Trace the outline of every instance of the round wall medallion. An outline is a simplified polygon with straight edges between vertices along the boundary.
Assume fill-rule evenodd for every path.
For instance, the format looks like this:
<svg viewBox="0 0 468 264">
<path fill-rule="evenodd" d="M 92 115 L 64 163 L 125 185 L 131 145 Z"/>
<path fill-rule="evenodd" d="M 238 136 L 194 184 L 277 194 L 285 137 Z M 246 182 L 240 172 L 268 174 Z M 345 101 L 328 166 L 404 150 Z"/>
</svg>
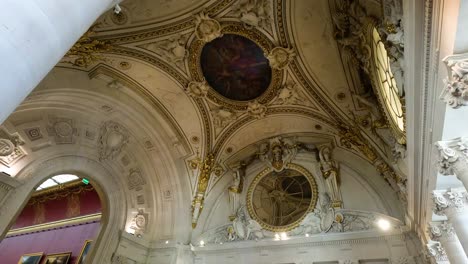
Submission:
<svg viewBox="0 0 468 264">
<path fill-rule="evenodd" d="M 271 81 L 272 71 L 268 61 L 260 47 L 253 41 L 243 36 L 232 34 L 225 34 L 221 37 L 213 40 L 205 45 L 202 50 L 200 61 L 200 65 L 204 76 L 209 85 L 217 92 L 221 95 L 229 99 L 239 101 L 246 101 L 255 99 L 264 93 L 269 86 Z"/>
<path fill-rule="evenodd" d="M 279 172 L 272 171 L 271 168 L 267 168 L 258 174 L 252 182 L 249 188 L 247 196 L 247 206 L 250 216 L 258 222 L 264 229 L 276 232 L 284 232 L 289 231 L 298 226 L 307 214 L 313 211 L 316 205 L 318 192 L 315 180 L 311 173 L 301 166 L 294 164 L 288 164 L 285 169 Z"/>
<path fill-rule="evenodd" d="M 14 147 L 14 145 L 10 140 L 6 139 L 0 139 L 0 156 L 8 156 L 14 152 L 15 145 Z"/>
</svg>

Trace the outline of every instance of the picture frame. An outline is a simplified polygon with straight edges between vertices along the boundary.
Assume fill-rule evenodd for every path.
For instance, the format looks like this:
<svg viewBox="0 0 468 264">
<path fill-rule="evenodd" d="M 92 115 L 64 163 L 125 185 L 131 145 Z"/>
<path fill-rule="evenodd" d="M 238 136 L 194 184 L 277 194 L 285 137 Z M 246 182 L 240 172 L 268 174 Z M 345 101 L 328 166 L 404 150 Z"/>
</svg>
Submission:
<svg viewBox="0 0 468 264">
<path fill-rule="evenodd" d="M 75 264 L 84 264 L 86 260 L 86 258 L 89 252 L 92 245 L 92 241 L 94 240 L 85 240 L 85 241 L 80 254 Z"/>
<path fill-rule="evenodd" d="M 71 252 L 66 252 L 62 253 L 58 253 L 50 254 L 47 255 L 44 263 L 42 264 L 68 264 L 69 261 L 71 256 Z"/>
<path fill-rule="evenodd" d="M 18 264 L 39 264 L 43 256 L 43 252 L 35 252 L 37 253 L 33 253 L 23 254 L 20 258 L 18 262 Z"/>
</svg>

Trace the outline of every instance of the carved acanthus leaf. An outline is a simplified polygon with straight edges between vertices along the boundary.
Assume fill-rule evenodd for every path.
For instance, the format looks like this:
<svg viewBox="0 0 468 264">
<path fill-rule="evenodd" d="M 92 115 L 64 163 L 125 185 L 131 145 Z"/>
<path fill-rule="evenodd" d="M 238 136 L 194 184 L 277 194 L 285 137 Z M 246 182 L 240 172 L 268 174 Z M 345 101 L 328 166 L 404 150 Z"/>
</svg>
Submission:
<svg viewBox="0 0 468 264">
<path fill-rule="evenodd" d="M 440 97 L 444 101 L 453 108 L 457 108 L 468 105 L 468 57 L 467 53 L 462 55 L 456 55 L 450 56 L 445 58 L 444 61 L 447 67 L 448 73 L 448 77 L 445 81 L 445 88 Z"/>
</svg>

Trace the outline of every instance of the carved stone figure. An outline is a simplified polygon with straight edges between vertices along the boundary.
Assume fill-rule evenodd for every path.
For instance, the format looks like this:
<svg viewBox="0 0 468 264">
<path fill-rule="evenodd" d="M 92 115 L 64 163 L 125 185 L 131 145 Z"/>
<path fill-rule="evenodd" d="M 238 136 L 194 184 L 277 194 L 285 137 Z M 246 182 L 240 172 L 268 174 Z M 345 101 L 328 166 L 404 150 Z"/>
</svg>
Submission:
<svg viewBox="0 0 468 264">
<path fill-rule="evenodd" d="M 271 22 L 271 1 L 267 0 L 240 0 L 237 5 L 233 7 L 234 11 L 233 14 L 237 16 L 243 23 L 249 27 L 256 27 L 267 28 Z"/>
<path fill-rule="evenodd" d="M 139 209 L 137 214 L 132 220 L 132 224 L 131 222 L 130 228 L 134 230 L 134 235 L 138 236 L 142 236 L 145 232 L 147 224 L 148 213 L 144 213 L 143 209 Z"/>
<path fill-rule="evenodd" d="M 336 161 L 332 160 L 331 155 L 331 148 L 326 145 L 321 147 L 319 151 L 320 163 L 320 168 L 325 179 L 326 184 L 332 200 L 332 206 L 335 208 L 340 208 L 342 203 L 341 195 L 339 187 L 339 169 L 338 165 Z"/>
<path fill-rule="evenodd" d="M 234 170 L 232 174 L 233 176 L 233 180 L 231 185 L 228 189 L 229 193 L 229 198 L 231 213 L 230 219 L 231 221 L 237 216 L 235 216 L 239 208 L 240 204 L 240 193 L 241 193 L 243 189 L 244 175 L 244 169 L 243 167 L 239 167 Z"/>
<path fill-rule="evenodd" d="M 256 240 L 264 238 L 264 236 L 262 228 L 260 224 L 256 221 L 252 219 L 251 218 L 248 222 L 247 229 L 247 233 L 245 238 L 246 240 L 249 239 Z"/>
<path fill-rule="evenodd" d="M 265 117 L 266 111 L 267 111 L 267 107 L 264 105 L 263 105 L 256 100 L 255 100 L 248 103 L 247 112 L 247 113 L 255 118 L 259 119 Z"/>
<path fill-rule="evenodd" d="M 269 54 L 265 55 L 269 61 L 270 66 L 274 69 L 282 69 L 286 68 L 291 61 L 292 61 L 295 56 L 293 49 L 288 49 L 281 47 L 275 47 L 275 48 L 271 50 Z"/>
<path fill-rule="evenodd" d="M 113 121 L 107 121 L 102 125 L 100 130 L 99 145 L 99 160 L 114 159 L 118 155 L 129 141 L 129 134 L 128 130 L 119 124 Z"/>
<path fill-rule="evenodd" d="M 196 37 L 206 43 L 211 41 L 214 39 L 222 36 L 220 23 L 216 20 L 211 18 L 207 15 L 202 12 L 202 13 L 199 14 L 195 16 L 195 25 L 196 23 L 195 33 Z"/>
<path fill-rule="evenodd" d="M 322 232 L 321 227 L 321 218 L 319 214 L 315 212 L 310 212 L 312 213 L 307 214 L 298 227 L 293 230 L 292 230 L 290 234 L 296 236 L 302 236 L 308 234 L 313 234 Z"/>
<path fill-rule="evenodd" d="M 206 96 L 208 92 L 209 87 L 206 81 L 201 82 L 197 82 L 193 81 L 191 82 L 190 82 L 185 90 L 188 95 L 194 97 L 198 98 L 202 98 Z"/>
</svg>

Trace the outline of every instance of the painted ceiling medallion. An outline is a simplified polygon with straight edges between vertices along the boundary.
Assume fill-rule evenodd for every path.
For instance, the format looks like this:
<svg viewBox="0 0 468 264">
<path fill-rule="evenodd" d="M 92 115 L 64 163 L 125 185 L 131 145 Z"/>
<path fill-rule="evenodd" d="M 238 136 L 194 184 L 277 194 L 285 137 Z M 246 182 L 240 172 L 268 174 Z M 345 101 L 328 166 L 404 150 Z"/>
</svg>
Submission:
<svg viewBox="0 0 468 264">
<path fill-rule="evenodd" d="M 248 30 L 241 23 L 229 22 L 223 22 L 221 31 L 222 35 L 207 42 L 200 39 L 196 39 L 190 44 L 189 51 L 189 67 L 190 73 L 194 82 L 202 82 L 206 81 L 210 88 L 207 94 L 207 98 L 219 106 L 227 107 L 233 110 L 246 111 L 249 102 L 256 100 L 261 104 L 269 103 L 276 95 L 282 81 L 283 75 L 283 71 L 271 67 L 267 56 L 274 48 L 273 43 L 264 35 L 259 31 L 253 28 Z"/>
<path fill-rule="evenodd" d="M 232 100 L 243 101 L 253 100 L 263 94 L 270 85 L 272 72 L 267 59 L 262 50 L 256 43 L 245 37 L 233 34 L 226 34 L 221 37 L 213 40 L 205 45 L 202 50 L 200 64 L 205 78 L 210 86 L 217 92 L 223 96 Z"/>
</svg>

